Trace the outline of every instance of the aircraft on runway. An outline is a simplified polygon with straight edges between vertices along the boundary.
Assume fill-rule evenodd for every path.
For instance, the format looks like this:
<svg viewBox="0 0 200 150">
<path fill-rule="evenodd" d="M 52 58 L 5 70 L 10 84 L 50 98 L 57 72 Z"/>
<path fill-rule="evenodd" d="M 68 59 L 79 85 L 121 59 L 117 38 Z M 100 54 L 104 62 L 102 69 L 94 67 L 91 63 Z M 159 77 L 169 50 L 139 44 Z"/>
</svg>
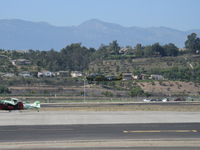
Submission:
<svg viewBox="0 0 200 150">
<path fill-rule="evenodd" d="M 121 74 L 118 76 L 105 76 L 101 74 L 97 73 L 93 73 L 95 74 L 91 74 L 87 76 L 86 77 L 87 81 L 88 79 L 89 84 L 93 82 L 94 81 L 113 81 L 122 80 L 122 74 Z"/>
<path fill-rule="evenodd" d="M 0 101 L 0 110 L 10 110 L 8 111 L 15 110 L 23 110 L 24 109 L 24 105 L 23 102 L 22 102 L 19 100 L 15 98 L 9 98 L 11 99 L 1 100 Z"/>
<path fill-rule="evenodd" d="M 24 109 L 37 109 L 39 112 L 40 106 L 40 101 L 35 101 L 35 102 L 31 104 L 32 103 L 24 103 Z"/>
<path fill-rule="evenodd" d="M 38 101 L 36 101 L 32 104 L 25 102 L 23 102 L 16 98 L 9 98 L 11 99 L 0 100 L 0 110 L 10 110 L 8 111 L 17 110 L 32 109 L 37 109 L 39 112 L 40 106 L 40 102 Z"/>
</svg>

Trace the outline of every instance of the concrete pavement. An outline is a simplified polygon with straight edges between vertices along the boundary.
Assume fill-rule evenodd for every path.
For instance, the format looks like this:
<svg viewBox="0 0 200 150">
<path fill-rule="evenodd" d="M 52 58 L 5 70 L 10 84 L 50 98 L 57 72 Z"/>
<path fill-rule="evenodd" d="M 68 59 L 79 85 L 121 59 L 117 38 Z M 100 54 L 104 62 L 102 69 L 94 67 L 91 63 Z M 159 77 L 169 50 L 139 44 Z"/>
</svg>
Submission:
<svg viewBox="0 0 200 150">
<path fill-rule="evenodd" d="M 9 125 L 54 125 L 61 124 L 59 125 L 66 124 L 110 124 L 133 123 L 173 123 L 196 122 L 200 122 L 200 112 L 171 112 L 165 111 L 167 112 L 159 111 L 42 111 L 38 112 L 34 111 L 21 111 L 23 112 L 17 111 L 8 112 L 6 111 L 0 111 L 0 126 Z"/>
</svg>

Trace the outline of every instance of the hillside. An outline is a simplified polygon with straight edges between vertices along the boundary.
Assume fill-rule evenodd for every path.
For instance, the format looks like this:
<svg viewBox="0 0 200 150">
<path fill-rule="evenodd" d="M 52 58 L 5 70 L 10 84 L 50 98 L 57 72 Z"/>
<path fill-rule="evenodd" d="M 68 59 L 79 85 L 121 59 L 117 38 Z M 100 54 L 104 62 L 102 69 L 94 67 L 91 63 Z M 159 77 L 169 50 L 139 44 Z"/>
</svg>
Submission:
<svg viewBox="0 0 200 150">
<path fill-rule="evenodd" d="M 191 72 L 196 69 L 194 68 L 199 68 L 200 66 L 200 55 L 180 55 L 182 56 L 172 57 L 162 57 L 142 58 L 127 59 L 113 60 L 109 60 L 95 61 L 90 63 L 89 67 L 89 71 L 92 72 L 100 72 L 106 74 L 114 74 L 122 72 L 134 72 L 135 74 L 142 73 L 152 74 L 159 73 L 164 73 L 164 71 L 167 71 L 175 69 L 181 70 L 182 69 L 186 69 Z"/>
<path fill-rule="evenodd" d="M 137 83 L 144 91 L 152 94 L 153 95 L 157 95 L 174 96 L 184 96 L 188 95 L 192 96 L 196 96 L 200 95 L 200 84 L 198 83 L 189 82 L 173 81 L 155 81 L 153 82 L 139 82 Z"/>
<path fill-rule="evenodd" d="M 55 99 L 64 101 L 68 100 L 73 101 L 82 101 L 83 99 L 83 91 L 84 89 L 83 84 L 79 83 L 79 85 L 75 86 L 70 85 L 66 86 L 67 85 L 61 86 L 37 86 L 39 85 L 31 86 L 10 86 L 9 88 L 12 94 L 10 95 L 16 95 L 21 97 L 25 97 L 30 99 L 34 97 L 35 97 L 35 99 L 47 100 L 47 97 L 53 101 Z M 138 84 L 144 91 L 149 93 L 154 97 L 172 97 L 172 99 L 175 97 L 200 96 L 200 84 L 196 83 L 189 82 L 171 81 L 163 81 L 161 82 L 155 81 L 153 82 L 137 82 L 137 86 Z M 117 89 L 108 89 L 103 86 L 99 85 L 88 85 L 88 83 L 85 87 L 86 97 L 87 100 L 95 101 L 96 100 L 109 100 L 116 99 L 120 100 L 120 99 L 133 101 L 134 100 L 140 100 L 141 102 L 142 98 L 140 97 L 144 97 L 146 96 L 141 96 L 137 98 L 131 98 L 129 95 L 129 89 L 125 90 Z M 131 83 L 135 85 L 135 81 Z"/>
<path fill-rule="evenodd" d="M 116 24 L 101 21 L 96 19 L 88 20 L 77 26 L 70 26 L 62 27 L 54 26 L 44 22 L 33 22 L 15 19 L 6 20 L 1 19 L 0 22 L 0 48 L 5 49 L 15 49 L 19 50 L 30 49 L 49 50 L 53 48 L 54 49 L 59 50 L 69 44 L 74 43 L 81 43 L 88 47 L 93 47 L 97 48 L 102 44 L 106 44 L 116 39 L 120 44 L 122 46 L 130 45 L 133 46 L 140 42 L 143 45 L 147 45 L 152 44 L 158 42 L 161 44 L 174 43 L 179 47 L 183 47 L 183 46 L 188 34 L 195 32 L 199 35 L 200 34 L 200 30 L 182 31 L 165 27 L 152 27 L 148 28 L 134 27 L 126 27 Z"/>
<path fill-rule="evenodd" d="M 106 76 L 115 75 L 119 75 L 122 73 L 132 73 L 133 76 L 142 75 L 146 78 L 134 80 L 124 80 L 113 82 L 99 82 L 93 83 L 99 86 L 93 86 L 87 85 L 87 90 L 90 91 L 87 96 L 94 96 L 98 97 L 102 96 L 117 97 L 131 97 L 130 92 L 136 87 L 140 87 L 144 92 L 142 96 L 152 95 L 153 96 L 173 96 L 180 95 L 182 96 L 187 95 L 196 96 L 200 95 L 199 90 L 200 92 L 200 55 L 183 54 L 176 57 L 153 57 L 145 58 L 125 57 L 128 55 L 121 55 L 119 59 L 110 59 L 109 57 L 105 59 L 95 59 L 88 62 L 89 66 L 85 64 L 83 72 L 85 76 L 91 73 L 101 73 Z M 79 51 L 71 51 L 71 53 L 67 53 L 66 57 L 62 59 L 64 53 L 59 54 L 58 52 L 52 51 L 47 52 L 35 51 L 24 52 L 8 51 L 1 51 L 0 60 L 0 80 L 1 84 L 9 88 L 12 94 L 29 95 L 64 94 L 69 93 L 70 96 L 74 95 L 78 96 L 82 96 L 83 90 L 83 81 L 84 77 L 76 78 L 69 77 L 71 75 L 64 76 L 38 77 L 37 72 L 45 70 L 45 64 L 49 64 L 51 71 L 55 70 L 57 60 L 61 60 L 60 64 L 66 63 L 69 56 L 74 57 L 70 62 L 73 67 L 74 65 L 81 66 L 79 65 L 85 61 L 80 61 L 80 59 L 83 55 L 85 60 L 86 59 L 91 57 L 94 52 L 88 54 L 88 56 L 84 56 L 87 49 L 83 48 L 77 44 L 69 46 L 61 52 L 67 52 L 73 48 Z M 164 76 L 164 80 L 148 79 L 153 74 Z M 30 72 L 29 76 L 23 76 L 19 74 L 25 72 Z M 26 60 L 26 64 L 21 64 L 16 60 Z M 57 56 L 60 59 L 56 59 L 55 63 L 53 63 L 53 57 Z M 55 89 L 50 89 L 47 87 L 55 87 Z M 79 58 L 78 63 L 75 58 Z M 66 72 L 71 71 L 66 68 Z M 58 71 L 64 71 L 62 70 L 56 70 L 54 73 Z M 81 50 L 85 53 L 80 54 Z M 42 90 L 38 87 L 44 87 Z M 41 60 L 46 63 L 42 64 Z M 13 76 L 8 75 L 13 73 Z M 38 61 L 34 62 L 37 58 Z M 12 64 L 14 60 L 15 64 Z M 1 88 L 5 90 L 5 87 Z"/>
</svg>

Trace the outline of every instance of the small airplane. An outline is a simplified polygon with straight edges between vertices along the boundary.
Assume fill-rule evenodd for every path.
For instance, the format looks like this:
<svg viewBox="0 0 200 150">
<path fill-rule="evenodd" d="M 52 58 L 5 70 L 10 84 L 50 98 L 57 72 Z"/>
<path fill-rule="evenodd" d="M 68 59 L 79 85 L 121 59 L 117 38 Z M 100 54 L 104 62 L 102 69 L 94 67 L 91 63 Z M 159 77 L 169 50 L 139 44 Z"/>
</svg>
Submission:
<svg viewBox="0 0 200 150">
<path fill-rule="evenodd" d="M 35 102 L 31 104 L 32 103 L 26 103 L 28 102 L 24 103 L 23 102 L 24 108 L 25 109 L 37 109 L 39 112 L 40 106 L 40 101 L 35 101 Z"/>
<path fill-rule="evenodd" d="M 86 78 L 90 84 L 91 83 L 93 82 L 91 81 L 113 81 L 122 80 L 122 74 L 121 74 L 118 76 L 105 76 L 101 74 L 97 73 L 93 73 L 95 74 L 91 74 L 86 77 Z"/>
<path fill-rule="evenodd" d="M 19 100 L 15 98 L 9 98 L 11 99 L 1 100 L 0 101 L 0 110 L 10 110 L 8 111 L 15 110 L 23 110 L 24 108 L 23 102 L 22 102 Z"/>
<path fill-rule="evenodd" d="M 40 107 L 40 103 L 41 102 L 37 101 L 32 104 L 25 102 L 23 102 L 16 98 L 9 98 L 11 99 L 0 100 L 0 110 L 10 110 L 8 111 L 17 110 L 32 109 L 34 108 L 38 110 L 39 112 Z"/>
</svg>

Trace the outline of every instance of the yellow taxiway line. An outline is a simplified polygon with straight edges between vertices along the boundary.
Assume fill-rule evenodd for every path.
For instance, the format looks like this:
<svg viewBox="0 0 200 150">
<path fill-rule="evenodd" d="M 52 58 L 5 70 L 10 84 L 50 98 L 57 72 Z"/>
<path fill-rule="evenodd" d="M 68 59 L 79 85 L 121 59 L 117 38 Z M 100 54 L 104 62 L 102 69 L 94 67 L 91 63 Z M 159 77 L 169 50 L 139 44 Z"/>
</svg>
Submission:
<svg viewBox="0 0 200 150">
<path fill-rule="evenodd" d="M 165 132 L 166 134 L 166 132 L 173 133 L 184 133 L 195 132 L 199 132 L 196 130 L 124 130 L 123 133 L 161 133 Z"/>
</svg>

